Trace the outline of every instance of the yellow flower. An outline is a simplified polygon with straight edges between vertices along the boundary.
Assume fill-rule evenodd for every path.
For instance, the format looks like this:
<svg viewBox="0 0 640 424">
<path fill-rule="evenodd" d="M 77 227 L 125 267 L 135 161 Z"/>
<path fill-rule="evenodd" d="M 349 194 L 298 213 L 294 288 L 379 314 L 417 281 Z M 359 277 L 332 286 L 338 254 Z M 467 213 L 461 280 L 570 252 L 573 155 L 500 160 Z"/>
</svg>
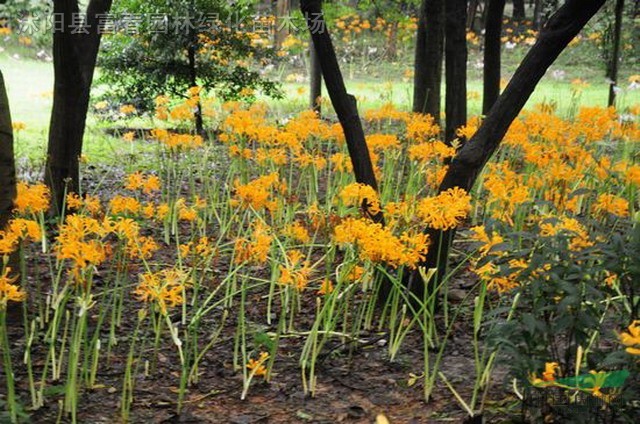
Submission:
<svg viewBox="0 0 640 424">
<path fill-rule="evenodd" d="M 13 301 L 18 302 L 23 301 L 26 297 L 26 293 L 23 292 L 20 287 L 13 284 L 17 281 L 17 276 L 13 277 L 9 277 L 9 273 L 11 272 L 11 267 L 6 267 L 4 271 L 0 277 L 0 310 L 5 310 L 8 301 Z"/>
<path fill-rule="evenodd" d="M 166 315 L 169 308 L 181 305 L 184 301 L 183 293 L 188 284 L 188 276 L 185 272 L 175 269 L 166 269 L 156 273 L 145 273 L 140 275 L 140 280 L 138 285 L 134 292 L 142 302 L 155 304 L 161 314 Z"/>
<path fill-rule="evenodd" d="M 258 360 L 250 359 L 246 365 L 247 369 L 248 369 L 252 372 L 254 376 L 266 376 L 267 369 L 264 365 L 269 358 L 269 354 L 266 352 L 261 352 Z"/>
<path fill-rule="evenodd" d="M 603 193 L 597 198 L 596 202 L 593 206 L 593 212 L 599 214 L 608 213 L 622 217 L 629 217 L 629 203 L 626 199 L 607 193 Z"/>
<path fill-rule="evenodd" d="M 322 283 L 320 288 L 317 292 L 318 295 L 326 295 L 330 294 L 334 291 L 334 287 L 333 284 L 330 279 L 326 278 L 325 278 Z"/>
<path fill-rule="evenodd" d="M 378 214 L 380 211 L 380 201 L 377 193 L 371 186 L 359 183 L 352 183 L 343 188 L 339 195 L 344 204 L 348 206 L 365 206 L 366 211 L 374 215 Z"/>
<path fill-rule="evenodd" d="M 237 265 L 246 262 L 257 264 L 266 263 L 273 239 L 270 227 L 261 221 L 255 221 L 251 242 L 244 238 L 240 238 L 236 239 L 234 250 L 234 261 Z"/>
<path fill-rule="evenodd" d="M 288 226 L 285 230 L 285 234 L 295 240 L 301 243 L 309 243 L 311 239 L 308 231 L 299 221 L 295 221 L 294 223 Z"/>
<path fill-rule="evenodd" d="M 23 122 L 17 121 L 13 121 L 12 124 L 12 128 L 14 132 L 18 132 L 23 130 L 26 129 L 26 124 Z"/>
<path fill-rule="evenodd" d="M 547 362 L 545 365 L 545 370 L 542 375 L 542 379 L 547 382 L 555 381 L 555 377 L 556 373 L 559 369 L 559 364 L 556 362 Z"/>
<path fill-rule="evenodd" d="M 141 204 L 136 198 L 123 196 L 118 195 L 111 200 L 110 205 L 111 213 L 115 215 L 122 214 L 131 214 L 135 215 L 139 212 L 141 208 Z"/>
<path fill-rule="evenodd" d="M 635 320 L 628 326 L 627 331 L 619 334 L 619 337 L 622 344 L 626 346 L 626 350 L 629 354 L 636 355 L 640 355 L 640 320 Z"/>
<path fill-rule="evenodd" d="M 431 197 L 421 200 L 417 207 L 417 215 L 430 227 L 437 230 L 448 230 L 459 226 L 468 215 L 471 210 L 471 196 L 464 190 L 458 187 L 446 190 L 434 197 Z"/>
<path fill-rule="evenodd" d="M 403 265 L 414 268 L 425 259 L 429 245 L 429 240 L 427 235 L 420 233 L 414 235 L 404 234 L 400 237 L 394 236 L 389 228 L 365 219 L 359 219 L 347 218 L 334 228 L 334 242 L 341 246 L 352 245 L 358 250 L 361 259 L 373 262 L 383 262 L 395 267 Z"/>
<path fill-rule="evenodd" d="M 120 108 L 120 113 L 124 115 L 128 115 L 133 114 L 137 112 L 137 109 L 132 105 L 126 104 L 128 105 L 122 105 Z"/>
<path fill-rule="evenodd" d="M 50 193 L 48 188 L 43 184 L 30 185 L 20 181 L 17 185 L 17 196 L 15 202 L 15 209 L 17 213 L 22 214 L 30 213 L 37 214 L 46 211 L 49 207 Z"/>
</svg>

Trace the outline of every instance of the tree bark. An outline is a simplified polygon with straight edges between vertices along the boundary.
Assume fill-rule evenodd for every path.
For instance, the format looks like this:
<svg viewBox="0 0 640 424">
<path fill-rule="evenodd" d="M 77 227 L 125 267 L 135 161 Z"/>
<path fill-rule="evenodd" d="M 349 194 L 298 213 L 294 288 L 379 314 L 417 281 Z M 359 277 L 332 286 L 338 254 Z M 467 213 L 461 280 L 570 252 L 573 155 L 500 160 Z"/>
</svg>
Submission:
<svg viewBox="0 0 640 424">
<path fill-rule="evenodd" d="M 470 0 L 469 5 L 467 12 L 467 14 L 466 27 L 471 30 L 474 28 L 474 24 L 476 17 L 477 10 L 479 5 L 479 0 Z"/>
<path fill-rule="evenodd" d="M 538 31 L 542 28 L 542 12 L 543 8 L 544 0 L 535 0 L 534 9 L 534 13 L 533 11 L 534 16 L 533 20 L 534 24 L 534 28 Z"/>
<path fill-rule="evenodd" d="M 424 113 L 432 115 L 436 123 L 440 123 L 442 74 L 444 37 L 444 0 L 423 0 L 421 7 L 416 39 L 414 82 L 413 111 L 417 113 Z"/>
<path fill-rule="evenodd" d="M 615 16 L 611 62 L 610 62 L 607 76 L 610 80 L 609 94 L 608 101 L 608 106 L 615 106 L 618 76 L 618 72 L 620 57 L 620 50 L 621 34 L 624 6 L 624 0 L 617 0 L 615 7 Z"/>
<path fill-rule="evenodd" d="M 313 40 L 309 44 L 309 54 L 310 60 L 309 64 L 310 86 L 310 108 L 320 116 L 322 111 L 321 109 L 322 81 L 322 72 L 319 59 L 316 50 L 315 51 Z"/>
<path fill-rule="evenodd" d="M 486 115 L 498 98 L 500 94 L 501 64 L 501 41 L 502 23 L 505 5 L 505 0 L 488 0 L 485 33 L 483 81 L 483 114 Z"/>
<path fill-rule="evenodd" d="M 281 48 L 284 41 L 288 34 L 288 29 L 286 23 L 282 20 L 289 14 L 289 0 L 277 0 L 276 7 L 276 17 L 275 28 L 274 41 L 275 47 L 278 51 Z"/>
<path fill-rule="evenodd" d="M 456 137 L 456 130 L 466 124 L 467 118 L 467 65 L 466 18 L 467 0 L 450 0 L 446 2 L 445 53 L 446 96 L 445 103 L 445 112 L 446 120 L 445 139 L 447 143 L 451 143 Z"/>
<path fill-rule="evenodd" d="M 463 147 L 452 161 L 439 189 L 440 193 L 456 186 L 470 192 L 483 168 L 498 147 L 509 127 L 527 102 L 540 80 L 548 69 L 569 43 L 604 4 L 606 0 L 567 0 L 550 19 L 541 32 L 538 39 L 519 66 L 510 82 L 491 110 L 474 136 Z M 426 269 L 437 268 L 436 278 L 430 283 L 430 290 L 437 286 L 438 280 L 445 276 L 449 249 L 456 230 L 442 231 L 429 228 L 425 231 L 430 235 L 432 246 L 423 265 Z M 411 292 L 421 300 L 426 288 L 418 272 L 408 273 L 405 283 Z M 436 248 L 440 240 L 441 248 Z"/>
<path fill-rule="evenodd" d="M 347 92 L 329 32 L 321 9 L 321 0 L 302 0 L 300 6 L 302 12 L 305 17 L 320 64 L 324 81 L 330 98 L 344 132 L 347 145 L 355 176 L 357 182 L 368 185 L 377 191 L 378 187 L 364 133 L 362 123 L 359 116 L 355 97 Z M 364 204 L 364 212 L 375 221 L 379 223 L 383 221 L 382 213 L 372 214 Z"/>
<path fill-rule="evenodd" d="M 6 88 L 2 73 L 0 70 L 0 230 L 4 229 L 12 215 L 16 193 L 16 178 L 14 152 L 12 122 Z"/>
<path fill-rule="evenodd" d="M 524 20 L 526 17 L 525 1 L 523 0 L 513 0 L 513 19 L 516 20 Z"/>
<path fill-rule="evenodd" d="M 73 25 L 73 15 L 79 13 L 78 0 L 54 0 L 54 16 L 63 18 L 63 27 L 56 30 L 53 35 L 54 83 L 53 105 L 49 133 L 47 160 L 45 168 L 45 181 L 52 193 L 52 213 L 61 213 L 65 191 L 79 192 L 79 157 L 82 152 L 82 146 L 92 82 L 101 36 L 99 29 L 99 15 L 107 13 L 111 6 L 111 0 L 91 0 L 87 8 L 86 19 L 81 32 Z"/>
</svg>

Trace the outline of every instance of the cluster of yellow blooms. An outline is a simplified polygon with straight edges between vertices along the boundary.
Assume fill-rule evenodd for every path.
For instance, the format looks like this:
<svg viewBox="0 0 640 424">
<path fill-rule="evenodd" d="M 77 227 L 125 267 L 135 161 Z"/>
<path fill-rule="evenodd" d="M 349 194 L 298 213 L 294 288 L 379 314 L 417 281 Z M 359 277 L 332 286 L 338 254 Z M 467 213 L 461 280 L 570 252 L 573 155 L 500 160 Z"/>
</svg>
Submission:
<svg viewBox="0 0 640 424">
<path fill-rule="evenodd" d="M 248 240 L 244 238 L 236 238 L 234 253 L 235 257 L 234 260 L 236 264 L 246 263 L 252 263 L 261 264 L 266 262 L 274 238 L 271 232 L 271 228 L 263 222 L 258 219 L 254 224 L 252 236 L 252 240 Z"/>
<path fill-rule="evenodd" d="M 457 187 L 447 190 L 433 197 L 426 198 L 420 201 L 417 207 L 417 214 L 429 227 L 439 230 L 449 230 L 459 226 L 468 215 L 471 210 L 471 196 L 463 189 Z"/>
<path fill-rule="evenodd" d="M 278 173 L 275 172 L 268 175 L 263 176 L 256 179 L 247 184 L 240 184 L 240 180 L 236 180 L 234 184 L 235 188 L 235 198 L 230 201 L 231 207 L 251 207 L 256 210 L 267 209 L 274 212 L 278 207 L 278 201 L 272 197 L 274 190 L 282 194 L 286 193 L 286 183 L 280 181 Z"/>
<path fill-rule="evenodd" d="M 626 350 L 629 354 L 636 355 L 640 355 L 640 321 L 636 320 L 631 323 L 628 327 L 626 332 L 622 332 L 619 336 L 622 343 L 626 346 Z"/>
<path fill-rule="evenodd" d="M 334 228 L 334 241 L 339 245 L 351 245 L 357 248 L 361 259 L 377 263 L 385 263 L 393 267 L 404 266 L 414 268 L 425 259 L 429 246 L 429 239 L 427 235 L 420 233 L 411 235 L 406 232 L 399 237 L 394 236 L 390 229 L 366 219 L 347 218 Z"/>
<path fill-rule="evenodd" d="M 21 288 L 14 284 L 17 280 L 17 277 L 10 277 L 9 275 L 11 271 L 11 267 L 5 267 L 4 271 L 0 277 L 0 311 L 6 309 L 7 303 L 9 301 L 13 301 L 18 302 L 23 301 L 26 297 L 26 293 L 23 292 Z"/>
<path fill-rule="evenodd" d="M 166 315 L 169 308 L 181 305 L 184 301 L 184 293 L 189 284 L 188 275 L 183 271 L 171 268 L 154 273 L 145 273 L 140 275 L 140 280 L 138 285 L 134 292 L 138 297 L 140 301 L 152 304 L 156 306 L 161 314 Z"/>
</svg>

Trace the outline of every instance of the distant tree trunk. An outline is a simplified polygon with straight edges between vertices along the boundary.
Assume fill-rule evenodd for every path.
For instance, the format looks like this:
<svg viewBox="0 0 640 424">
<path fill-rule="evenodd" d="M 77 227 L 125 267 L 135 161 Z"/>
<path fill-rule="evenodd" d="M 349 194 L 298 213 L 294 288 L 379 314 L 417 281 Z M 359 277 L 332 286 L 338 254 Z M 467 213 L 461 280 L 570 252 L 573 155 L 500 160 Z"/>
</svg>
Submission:
<svg viewBox="0 0 640 424">
<path fill-rule="evenodd" d="M 540 34 L 538 39 L 519 66 L 510 82 L 491 110 L 474 136 L 463 147 L 452 161 L 439 189 L 440 193 L 457 186 L 470 192 L 478 176 L 499 145 L 513 121 L 521 111 L 537 85 L 548 69 L 569 43 L 604 4 L 606 0 L 567 0 L 564 4 L 551 18 Z M 437 286 L 439 279 L 446 275 L 447 263 L 450 246 L 456 230 L 442 231 L 429 228 L 425 231 L 430 235 L 432 246 L 423 265 L 427 269 L 437 268 L 436 278 L 430 283 L 430 290 Z M 426 288 L 418 272 L 410 272 L 404 283 L 418 299 L 422 299 Z M 442 246 L 438 250 L 435 246 Z"/>
<path fill-rule="evenodd" d="M 11 217 L 16 193 L 16 179 L 14 153 L 12 122 L 6 88 L 2 73 L 0 70 L 0 230 L 4 229 L 5 226 Z"/>
<path fill-rule="evenodd" d="M 523 0 L 513 0 L 513 19 L 516 20 L 524 20 L 526 17 L 525 5 L 525 1 Z"/>
<path fill-rule="evenodd" d="M 288 34 L 288 28 L 284 20 L 289 12 L 289 0 L 277 0 L 276 7 L 275 37 L 275 47 L 278 51 L 282 46 L 282 45 Z"/>
<path fill-rule="evenodd" d="M 483 81 L 483 114 L 486 115 L 500 95 L 501 63 L 501 43 L 502 21 L 504 13 L 505 0 L 488 0 L 485 33 Z"/>
<path fill-rule="evenodd" d="M 399 23 L 395 20 L 391 25 L 389 33 L 387 39 L 387 47 L 386 56 L 388 60 L 393 61 L 398 58 L 398 29 Z"/>
<path fill-rule="evenodd" d="M 445 61 L 446 89 L 445 110 L 446 122 L 445 139 L 447 143 L 451 143 L 456 137 L 456 130 L 467 123 L 467 63 L 466 20 L 467 0 L 447 0 L 446 5 L 445 48 Z"/>
<path fill-rule="evenodd" d="M 534 24 L 534 28 L 538 31 L 542 28 L 542 12 L 543 8 L 544 0 L 535 0 L 534 7 L 534 16 L 533 20 Z"/>
<path fill-rule="evenodd" d="M 309 64 L 310 86 L 310 108 L 315 111 L 319 115 L 321 115 L 321 106 L 322 84 L 322 71 L 317 53 L 314 47 L 313 40 L 309 44 L 309 52 L 310 60 Z"/>
<path fill-rule="evenodd" d="M 467 12 L 466 27 L 471 30 L 474 28 L 474 24 L 479 4 L 479 0 L 470 0 L 469 3 L 468 11 Z"/>
<path fill-rule="evenodd" d="M 344 132 L 347 145 L 355 176 L 357 182 L 368 185 L 377 191 L 378 187 L 364 133 L 362 123 L 359 116 L 355 97 L 347 92 L 328 29 L 322 13 L 321 0 L 302 0 L 300 5 L 302 13 L 307 17 L 307 24 L 319 60 L 323 78 L 330 98 Z M 373 213 L 368 210 L 367 201 L 363 206 L 364 212 L 376 222 L 383 222 L 382 213 Z"/>
<path fill-rule="evenodd" d="M 417 113 L 431 114 L 436 122 L 440 123 L 442 73 L 444 38 L 444 0 L 423 0 L 419 20 L 416 39 L 414 82 L 413 111 Z"/>
<path fill-rule="evenodd" d="M 620 57 L 620 50 L 621 32 L 624 7 L 624 0 L 617 0 L 615 8 L 615 18 L 613 38 L 613 44 L 611 60 L 609 67 L 608 77 L 610 80 L 608 106 L 615 106 L 616 95 L 616 91 L 618 87 L 618 72 Z"/>
<path fill-rule="evenodd" d="M 79 192 L 79 158 L 81 154 L 92 81 L 102 32 L 98 30 L 100 16 L 108 12 L 111 6 L 111 0 L 91 0 L 87 8 L 85 23 L 82 28 L 87 31 L 80 31 L 72 24 L 79 13 L 78 0 L 54 0 L 54 16 L 63 19 L 64 27 L 55 31 L 53 36 L 54 80 L 53 105 L 49 133 L 47 160 L 45 168 L 45 180 L 52 193 L 52 212 L 57 213 L 61 212 L 65 190 Z"/>
<path fill-rule="evenodd" d="M 196 41 L 193 41 L 191 45 L 188 48 L 187 52 L 188 56 L 189 78 L 190 87 L 194 87 L 198 85 L 197 81 L 197 77 L 196 48 L 197 48 Z M 204 125 L 202 111 L 202 106 L 200 101 L 198 101 L 195 108 L 194 113 L 196 132 L 198 135 L 205 136 Z"/>
</svg>

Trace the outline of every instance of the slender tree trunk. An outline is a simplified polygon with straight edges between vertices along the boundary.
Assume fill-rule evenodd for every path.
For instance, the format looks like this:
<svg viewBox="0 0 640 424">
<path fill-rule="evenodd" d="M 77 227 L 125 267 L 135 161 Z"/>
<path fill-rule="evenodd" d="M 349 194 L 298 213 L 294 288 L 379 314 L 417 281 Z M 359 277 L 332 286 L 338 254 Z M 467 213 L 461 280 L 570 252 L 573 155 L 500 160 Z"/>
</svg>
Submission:
<svg viewBox="0 0 640 424">
<path fill-rule="evenodd" d="M 0 230 L 4 229 L 5 226 L 11 217 L 16 193 L 16 179 L 13 138 L 12 122 L 6 88 L 2 73 L 0 70 Z"/>
<path fill-rule="evenodd" d="M 54 15 L 64 20 L 64 28 L 56 30 L 53 37 L 54 81 L 53 105 L 49 133 L 47 160 L 45 168 L 45 181 L 52 192 L 52 212 L 57 213 L 61 211 L 65 192 L 79 192 L 79 158 L 81 154 L 92 81 L 101 37 L 99 29 L 99 16 L 108 12 L 111 6 L 111 0 L 91 0 L 88 6 L 84 28 L 86 32 L 77 30 L 72 24 L 74 15 L 79 13 L 78 0 L 54 0 Z"/>
<path fill-rule="evenodd" d="M 399 23 L 395 20 L 391 25 L 390 32 L 387 38 L 387 47 L 386 56 L 388 60 L 393 61 L 398 60 L 398 29 Z"/>
<path fill-rule="evenodd" d="M 501 64 L 501 43 L 502 21 L 504 13 L 505 0 L 488 0 L 485 33 L 483 81 L 483 114 L 486 115 L 496 101 L 500 94 Z"/>
<path fill-rule="evenodd" d="M 188 54 L 188 59 L 190 86 L 194 87 L 198 85 L 197 80 L 197 73 L 196 50 L 196 45 L 192 43 L 189 47 L 187 52 Z M 204 126 L 201 103 L 202 102 L 198 101 L 195 108 L 194 113 L 195 125 L 197 134 L 204 137 L 206 135 L 204 130 Z"/>
<path fill-rule="evenodd" d="M 523 0 L 513 0 L 513 19 L 516 20 L 524 20 L 526 17 L 525 1 Z"/>
<path fill-rule="evenodd" d="M 322 13 L 321 0 L 301 0 L 301 10 L 307 21 L 307 25 L 319 60 L 323 78 L 330 98 L 344 132 L 347 145 L 355 176 L 357 182 L 368 185 L 377 191 L 378 187 L 364 133 L 362 123 L 359 116 L 355 97 L 347 92 L 328 29 Z M 368 211 L 366 205 L 363 205 L 366 214 L 370 216 L 375 222 L 382 222 L 382 213 L 374 214 Z"/>
<path fill-rule="evenodd" d="M 320 66 L 320 62 L 312 40 L 309 44 L 309 53 L 310 59 L 309 63 L 310 87 L 310 108 L 315 111 L 319 115 L 321 115 L 321 106 L 322 84 L 322 71 Z"/>
<path fill-rule="evenodd" d="M 289 12 L 289 0 L 277 0 L 276 7 L 275 38 L 275 47 L 278 51 L 282 46 L 282 45 L 288 34 L 288 29 L 285 21 L 284 20 Z"/>
<path fill-rule="evenodd" d="M 537 85 L 548 69 L 569 43 L 604 4 L 606 0 L 567 0 L 564 4 L 551 18 L 540 34 L 539 38 L 519 66 L 510 82 L 491 110 L 474 136 L 463 147 L 452 161 L 439 189 L 440 193 L 456 186 L 470 191 L 474 185 L 479 174 L 500 144 L 510 125 L 521 111 Z M 437 287 L 438 279 L 445 276 L 450 245 L 456 230 L 440 231 L 429 228 L 425 231 L 430 235 L 432 246 L 423 265 L 426 269 L 437 268 L 436 278 L 429 288 Z M 425 288 L 424 284 L 418 272 L 408 273 L 405 283 L 414 295 L 422 300 Z M 441 244 L 441 249 L 435 248 Z"/>
<path fill-rule="evenodd" d="M 543 8 L 544 0 L 535 0 L 534 7 L 534 16 L 533 20 L 534 24 L 534 28 L 538 31 L 542 28 L 542 12 Z"/>
<path fill-rule="evenodd" d="M 445 109 L 446 122 L 445 139 L 449 144 L 455 139 L 457 129 L 466 124 L 467 118 L 467 50 L 465 13 L 467 9 L 467 0 L 449 0 L 446 2 L 445 59 L 446 90 Z"/>
<path fill-rule="evenodd" d="M 442 74 L 444 37 L 444 0 L 423 0 L 418 26 L 416 40 L 414 83 L 413 112 L 431 114 L 436 122 L 440 123 Z"/>
<path fill-rule="evenodd" d="M 615 18 L 613 38 L 613 46 L 611 60 L 609 67 L 608 77 L 610 80 L 608 106 L 615 106 L 618 77 L 618 72 L 620 57 L 620 50 L 621 34 L 624 6 L 624 0 L 617 0 L 615 7 Z"/>
<path fill-rule="evenodd" d="M 479 5 L 479 0 L 470 0 L 468 10 L 467 12 L 466 27 L 471 30 L 474 28 L 474 24 L 478 7 Z"/>
</svg>

